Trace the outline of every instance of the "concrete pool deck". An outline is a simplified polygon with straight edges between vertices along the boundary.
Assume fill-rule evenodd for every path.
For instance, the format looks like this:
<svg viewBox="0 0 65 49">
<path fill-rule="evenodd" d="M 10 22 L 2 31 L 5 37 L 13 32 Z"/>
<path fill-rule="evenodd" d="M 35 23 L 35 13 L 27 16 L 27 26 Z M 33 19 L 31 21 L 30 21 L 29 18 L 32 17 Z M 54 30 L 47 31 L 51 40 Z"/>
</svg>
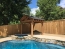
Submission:
<svg viewBox="0 0 65 49">
<path fill-rule="evenodd" d="M 65 41 L 65 35 L 59 35 L 49 34 L 45 34 L 43 35 L 33 35 L 33 37 L 42 38 L 48 39 L 52 39 L 56 40 Z"/>
<path fill-rule="evenodd" d="M 52 39 L 56 40 L 65 41 L 65 35 L 59 35 L 49 34 L 45 34 L 43 35 L 33 35 L 33 37 L 42 38 L 48 39 Z M 14 40 L 12 38 L 14 37 L 6 37 L 4 38 L 0 38 L 0 42 L 3 42 L 9 40 Z"/>
<path fill-rule="evenodd" d="M 4 38 L 0 38 L 0 42 L 3 42 L 8 40 L 12 40 L 12 38 L 10 37 L 6 37 Z"/>
</svg>

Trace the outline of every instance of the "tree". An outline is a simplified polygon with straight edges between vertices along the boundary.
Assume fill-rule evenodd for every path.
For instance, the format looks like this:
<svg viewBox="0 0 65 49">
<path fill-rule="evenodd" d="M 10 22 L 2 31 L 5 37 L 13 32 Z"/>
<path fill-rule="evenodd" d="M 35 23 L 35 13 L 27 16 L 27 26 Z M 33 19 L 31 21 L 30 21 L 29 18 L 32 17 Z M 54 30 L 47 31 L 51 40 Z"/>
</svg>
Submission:
<svg viewBox="0 0 65 49">
<path fill-rule="evenodd" d="M 30 12 L 31 10 L 28 6 L 26 7 L 22 10 L 24 14 L 30 15 Z"/>
<path fill-rule="evenodd" d="M 20 17 L 21 18 L 23 14 L 22 15 L 23 11 L 22 10 L 26 7 L 28 6 L 28 3 L 29 5 L 31 0 L 0 0 L 0 25 L 7 25 L 7 24 L 16 20 L 17 23 L 19 19 L 20 21 Z"/>
<path fill-rule="evenodd" d="M 41 15 L 40 10 L 36 10 L 36 12 L 35 16 L 37 17 L 41 17 Z"/>
<path fill-rule="evenodd" d="M 58 6 L 57 5 L 58 2 L 59 4 L 60 0 L 38 0 L 37 5 L 39 6 L 40 12 L 44 19 L 47 20 L 53 20 L 61 18 L 62 13 L 61 8 Z M 59 14 L 60 12 L 61 14 Z M 59 17 L 59 15 L 60 15 L 60 16 Z"/>
<path fill-rule="evenodd" d="M 34 14 L 30 12 L 30 16 L 36 16 Z"/>
</svg>

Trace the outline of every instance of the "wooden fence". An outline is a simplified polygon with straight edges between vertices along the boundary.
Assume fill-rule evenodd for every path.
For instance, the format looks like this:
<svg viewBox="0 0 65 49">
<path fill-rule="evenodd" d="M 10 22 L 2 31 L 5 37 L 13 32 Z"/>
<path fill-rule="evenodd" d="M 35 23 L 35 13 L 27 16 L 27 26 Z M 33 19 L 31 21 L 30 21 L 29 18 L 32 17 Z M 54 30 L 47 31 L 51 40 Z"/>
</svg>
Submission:
<svg viewBox="0 0 65 49">
<path fill-rule="evenodd" d="M 19 34 L 21 30 L 20 29 L 20 24 L 18 25 L 8 25 L 0 26 L 0 36 L 4 36 L 5 37 L 6 36 L 15 34 Z"/>
<path fill-rule="evenodd" d="M 51 34 L 60 34 L 65 35 L 65 20 L 63 19 L 64 20 L 59 20 L 49 21 L 45 21 L 43 22 L 43 26 L 41 26 L 41 23 L 36 23 L 34 26 L 34 31 L 37 31 L 41 33 L 42 32 L 41 27 L 43 27 L 43 35 L 44 33 Z M 8 25 L 0 26 L 0 36 L 5 36 L 3 37 L 10 35 L 17 34 L 21 34 L 21 24 L 16 24 L 18 25 Z M 30 34 L 31 31 L 29 30 L 31 30 L 30 25 L 31 24 L 22 24 L 22 33 L 25 34 L 23 33 Z"/>
<path fill-rule="evenodd" d="M 47 21 L 43 23 L 43 33 L 54 34 L 63 34 L 64 36 L 65 32 L 65 20 L 63 19 L 64 20 L 59 20 L 51 21 Z"/>
<path fill-rule="evenodd" d="M 0 26 L 0 36 L 1 36 L 5 37 L 10 35 L 21 34 L 21 24 L 17 24 L 15 25 L 8 25 Z M 26 33 L 30 33 L 30 24 L 22 24 L 22 30 L 23 34 Z"/>
</svg>

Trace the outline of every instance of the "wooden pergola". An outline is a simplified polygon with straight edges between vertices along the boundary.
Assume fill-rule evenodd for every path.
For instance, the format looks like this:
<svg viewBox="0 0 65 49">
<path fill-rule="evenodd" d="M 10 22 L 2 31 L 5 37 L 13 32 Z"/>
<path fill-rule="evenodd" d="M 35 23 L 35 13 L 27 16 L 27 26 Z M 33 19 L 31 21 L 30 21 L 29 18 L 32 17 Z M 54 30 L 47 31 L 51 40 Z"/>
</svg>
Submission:
<svg viewBox="0 0 65 49">
<path fill-rule="evenodd" d="M 35 22 L 36 23 L 41 23 L 41 32 L 44 32 L 43 31 L 43 26 L 42 28 L 43 24 L 43 19 L 42 19 L 35 17 L 26 15 L 22 15 L 24 16 L 20 19 L 21 24 L 24 23 L 30 23 L 31 25 L 31 35 L 33 38 L 33 31 Z M 21 28 L 21 32 L 22 34 L 22 30 Z M 21 26 L 22 28 L 22 25 Z M 42 33 L 42 34 L 43 34 L 44 33 Z"/>
</svg>

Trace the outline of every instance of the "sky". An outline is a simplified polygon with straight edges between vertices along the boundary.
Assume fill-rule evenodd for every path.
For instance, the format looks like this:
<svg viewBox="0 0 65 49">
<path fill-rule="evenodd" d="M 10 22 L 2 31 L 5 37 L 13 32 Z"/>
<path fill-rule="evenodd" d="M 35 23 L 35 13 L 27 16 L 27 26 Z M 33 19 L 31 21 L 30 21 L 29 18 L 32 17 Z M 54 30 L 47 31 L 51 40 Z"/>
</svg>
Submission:
<svg viewBox="0 0 65 49">
<path fill-rule="evenodd" d="M 31 3 L 32 4 L 29 4 L 30 9 L 31 7 L 31 13 L 33 13 L 35 15 L 36 12 L 34 12 L 40 8 L 37 6 L 37 0 L 32 0 Z M 60 0 L 60 4 L 57 5 L 60 6 L 64 8 L 65 8 L 65 0 Z"/>
<path fill-rule="evenodd" d="M 29 3 L 30 8 L 37 8 L 37 0 L 32 0 L 31 3 L 30 5 Z"/>
<path fill-rule="evenodd" d="M 31 3 L 32 4 L 29 4 L 30 9 L 31 7 L 31 13 L 33 13 L 35 15 L 36 12 L 34 12 L 40 8 L 37 6 L 37 0 L 32 0 Z"/>
<path fill-rule="evenodd" d="M 60 0 L 60 4 L 57 4 L 60 6 L 64 8 L 65 8 L 65 0 Z"/>
</svg>

